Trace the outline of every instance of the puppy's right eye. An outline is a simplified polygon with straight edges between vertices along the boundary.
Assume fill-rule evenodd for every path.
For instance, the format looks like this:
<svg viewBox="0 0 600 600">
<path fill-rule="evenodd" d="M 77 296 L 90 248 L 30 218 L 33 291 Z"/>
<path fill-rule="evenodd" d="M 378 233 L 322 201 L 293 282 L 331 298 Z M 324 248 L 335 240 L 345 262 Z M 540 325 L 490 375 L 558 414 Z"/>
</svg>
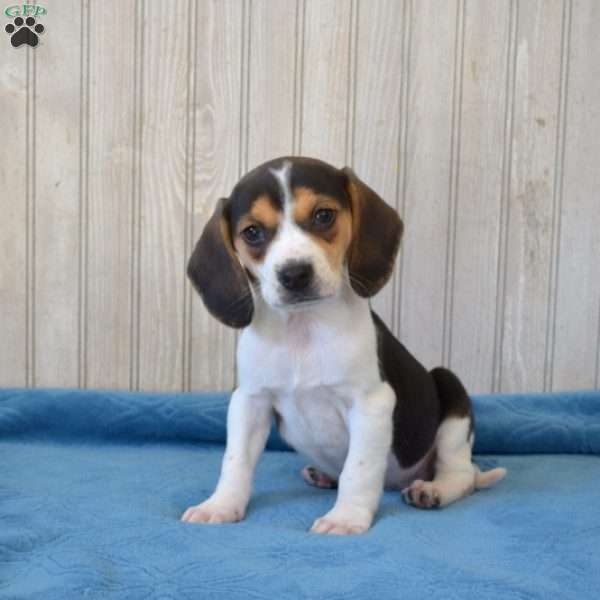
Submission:
<svg viewBox="0 0 600 600">
<path fill-rule="evenodd" d="M 252 246 L 258 246 L 265 242 L 265 234 L 264 229 L 257 225 L 250 225 L 244 229 L 241 233 L 241 235 L 245 242 Z"/>
<path fill-rule="evenodd" d="M 333 224 L 335 220 L 336 216 L 336 212 L 332 209 L 326 208 L 322 208 L 317 210 L 314 214 L 313 218 L 313 222 L 316 227 L 321 230 L 326 230 L 330 228 Z"/>
</svg>

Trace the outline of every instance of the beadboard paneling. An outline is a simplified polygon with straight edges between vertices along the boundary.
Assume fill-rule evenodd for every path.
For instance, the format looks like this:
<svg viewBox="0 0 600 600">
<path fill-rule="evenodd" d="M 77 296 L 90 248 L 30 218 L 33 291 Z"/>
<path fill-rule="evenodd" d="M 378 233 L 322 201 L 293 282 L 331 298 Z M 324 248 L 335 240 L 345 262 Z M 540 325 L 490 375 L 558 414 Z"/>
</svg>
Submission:
<svg viewBox="0 0 600 600">
<path fill-rule="evenodd" d="M 6 43 L 0 53 L 0 129 L 4 140 L 0 147 L 0 247 L 1 257 L 0 272 L 0 339 L 4 340 L 0 346 L 0 385 L 13 386 L 23 386 L 31 383 L 29 378 L 33 372 L 31 361 L 30 295 L 32 290 L 31 273 L 32 260 L 31 253 L 33 209 L 33 191 L 30 187 L 34 162 L 29 152 L 34 150 L 29 140 L 34 121 L 34 114 L 30 109 L 33 105 L 32 99 L 34 82 L 30 76 L 33 72 L 33 54 L 25 52 L 16 55 Z"/>
<path fill-rule="evenodd" d="M 82 248 L 81 227 L 82 223 L 81 166 L 80 159 L 82 134 L 81 102 L 83 61 L 81 52 L 83 19 L 81 0 L 65 0 L 52 5 L 52 21 L 47 25 L 53 36 L 46 32 L 43 45 L 29 53 L 34 54 L 34 76 L 35 128 L 33 133 L 35 148 L 35 175 L 33 181 L 35 196 L 34 253 L 33 306 L 34 384 L 38 386 L 64 387 L 80 385 L 80 345 L 84 342 L 80 325 L 80 264 Z"/>
<path fill-rule="evenodd" d="M 227 195 L 242 173 L 268 159 L 285 154 L 309 154 L 340 166 L 349 165 L 400 212 L 407 228 L 392 280 L 372 303 L 412 352 L 429 368 L 442 363 L 456 369 L 472 392 L 506 392 L 586 388 L 600 385 L 600 138 L 599 5 L 593 0 L 508 0 L 500 3 L 463 0 L 178 0 L 171 2 L 68 0 L 49 3 L 39 47 L 14 49 L 5 37 L 0 52 L 0 247 L 3 252 L 0 281 L 0 385 L 70 386 L 164 390 L 230 389 L 235 383 L 235 333 L 219 324 L 206 311 L 184 275 L 187 257 L 219 198 Z"/>
<path fill-rule="evenodd" d="M 101 4 L 91 2 L 86 20 L 89 52 L 86 62 L 87 102 L 84 106 L 87 125 L 87 142 L 81 168 L 85 183 L 82 200 L 87 208 L 87 218 L 83 229 L 86 246 L 83 276 L 86 340 L 83 358 L 83 377 L 85 385 L 96 388 L 128 388 L 132 383 L 132 285 L 134 278 L 131 252 L 133 241 L 133 207 L 135 152 L 135 50 L 136 36 L 130 36 L 130 23 L 136 20 L 136 4 L 132 2 L 123 4 L 115 0 Z M 114 43 L 115 36 L 122 41 Z"/>
<path fill-rule="evenodd" d="M 564 131 L 559 149 L 558 164 L 562 174 L 559 182 L 561 193 L 559 224 L 558 269 L 556 287 L 556 306 L 552 384 L 554 388 L 591 387 L 599 385 L 598 372 L 600 329 L 600 138 L 598 126 L 600 118 L 600 38 L 597 33 L 600 20 L 600 4 L 593 0 L 575 2 L 565 10 L 565 63 Z"/>
</svg>

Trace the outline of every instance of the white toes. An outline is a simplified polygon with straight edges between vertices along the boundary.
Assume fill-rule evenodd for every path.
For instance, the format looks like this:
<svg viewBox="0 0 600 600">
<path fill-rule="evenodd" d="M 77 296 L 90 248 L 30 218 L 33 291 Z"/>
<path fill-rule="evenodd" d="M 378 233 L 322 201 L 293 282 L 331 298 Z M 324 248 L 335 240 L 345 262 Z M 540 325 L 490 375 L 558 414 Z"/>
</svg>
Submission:
<svg viewBox="0 0 600 600">
<path fill-rule="evenodd" d="M 350 522 L 339 522 L 323 517 L 316 520 L 311 529 L 311 532 L 320 534 L 339 535 L 351 535 L 362 534 L 368 530 L 368 526 L 363 524 L 358 524 Z"/>
<path fill-rule="evenodd" d="M 314 533 L 334 535 L 353 535 L 365 533 L 369 528 L 373 518 L 371 514 L 363 509 L 359 510 L 343 510 L 334 508 L 328 513 L 315 521 L 310 531 Z"/>
<path fill-rule="evenodd" d="M 221 505 L 208 501 L 198 505 L 190 507 L 185 511 L 181 518 L 181 522 L 194 523 L 217 524 L 224 523 L 231 523 L 240 521 L 243 517 L 243 511 L 237 508 Z"/>
</svg>

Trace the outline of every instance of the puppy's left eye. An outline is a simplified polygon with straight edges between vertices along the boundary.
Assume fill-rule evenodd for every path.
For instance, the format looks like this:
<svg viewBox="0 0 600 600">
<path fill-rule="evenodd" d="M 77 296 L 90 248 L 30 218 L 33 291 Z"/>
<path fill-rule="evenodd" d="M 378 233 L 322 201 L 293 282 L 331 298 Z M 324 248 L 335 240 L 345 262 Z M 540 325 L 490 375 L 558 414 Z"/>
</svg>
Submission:
<svg viewBox="0 0 600 600">
<path fill-rule="evenodd" d="M 314 224 L 319 228 L 324 229 L 330 227 L 334 223 L 336 215 L 335 211 L 332 209 L 328 209 L 324 208 L 316 211 L 313 217 Z"/>
<path fill-rule="evenodd" d="M 265 232 L 260 226 L 256 225 L 250 225 L 244 229 L 241 233 L 241 235 L 248 244 L 252 246 L 257 246 L 262 245 L 265 240 Z"/>
</svg>

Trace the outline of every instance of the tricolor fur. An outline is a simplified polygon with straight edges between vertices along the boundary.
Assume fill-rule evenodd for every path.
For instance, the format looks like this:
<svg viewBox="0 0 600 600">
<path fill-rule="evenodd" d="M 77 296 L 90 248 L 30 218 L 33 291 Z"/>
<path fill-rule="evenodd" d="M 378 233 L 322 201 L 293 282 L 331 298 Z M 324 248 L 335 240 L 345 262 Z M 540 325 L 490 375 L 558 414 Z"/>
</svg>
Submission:
<svg viewBox="0 0 600 600">
<path fill-rule="evenodd" d="M 237 184 L 229 198 L 220 200 L 190 259 L 188 273 L 210 312 L 225 324 L 242 329 L 237 350 L 239 386 L 232 395 L 228 417 L 228 439 L 220 480 L 212 497 L 184 512 L 183 521 L 217 523 L 241 520 L 249 502 L 254 469 L 265 444 L 273 415 L 286 441 L 315 464 L 302 472 L 311 485 L 339 488 L 334 508 L 313 523 L 313 532 L 345 534 L 366 532 L 373 521 L 384 487 L 401 490 L 406 501 L 421 508 L 444 506 L 505 476 L 503 468 L 481 474 L 471 460 L 474 431 L 470 399 L 456 375 L 441 367 L 428 372 L 391 333 L 369 306 L 369 299 L 389 280 L 404 226 L 395 211 L 348 169 L 339 170 L 315 159 L 291 157 L 271 161 L 250 172 Z"/>
</svg>

